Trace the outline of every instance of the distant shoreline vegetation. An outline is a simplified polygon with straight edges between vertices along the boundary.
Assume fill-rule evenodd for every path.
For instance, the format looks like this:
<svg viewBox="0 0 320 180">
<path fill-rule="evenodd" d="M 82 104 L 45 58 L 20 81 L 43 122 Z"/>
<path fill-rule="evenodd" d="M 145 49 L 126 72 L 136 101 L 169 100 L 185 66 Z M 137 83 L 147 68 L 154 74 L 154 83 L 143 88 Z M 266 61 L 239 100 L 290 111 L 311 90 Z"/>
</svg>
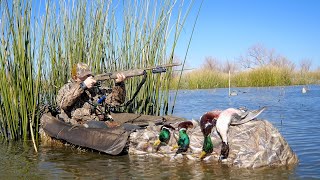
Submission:
<svg viewBox="0 0 320 180">
<path fill-rule="evenodd" d="M 229 70 L 230 72 L 230 77 L 231 87 L 257 87 L 280 86 L 301 85 L 316 84 L 320 84 L 320 66 L 315 70 L 311 71 L 312 60 L 308 59 L 302 59 L 298 66 L 285 57 L 281 55 L 276 54 L 274 50 L 269 50 L 260 44 L 256 44 L 249 48 L 245 55 L 239 57 L 233 62 L 227 61 L 223 62 L 211 57 L 207 57 L 200 68 L 188 71 L 184 71 L 181 77 L 180 84 L 179 82 L 178 72 L 171 82 L 171 88 L 176 89 L 179 83 L 179 89 L 199 89 L 222 88 L 229 87 Z"/>
<path fill-rule="evenodd" d="M 316 84 L 320 84 L 320 71 L 308 72 L 302 75 L 300 72 L 291 72 L 286 69 L 282 68 L 274 67 L 261 67 L 261 68 L 233 73 L 231 75 L 231 87 L 261 87 L 280 86 L 301 85 Z M 211 70 L 200 68 L 201 69 L 194 70 L 187 72 L 182 75 L 180 84 L 179 89 L 204 89 L 221 88 L 225 88 L 229 87 L 229 75 L 228 73 Z M 171 82 L 171 87 L 175 89 L 177 86 L 179 77 L 175 77 Z"/>
</svg>

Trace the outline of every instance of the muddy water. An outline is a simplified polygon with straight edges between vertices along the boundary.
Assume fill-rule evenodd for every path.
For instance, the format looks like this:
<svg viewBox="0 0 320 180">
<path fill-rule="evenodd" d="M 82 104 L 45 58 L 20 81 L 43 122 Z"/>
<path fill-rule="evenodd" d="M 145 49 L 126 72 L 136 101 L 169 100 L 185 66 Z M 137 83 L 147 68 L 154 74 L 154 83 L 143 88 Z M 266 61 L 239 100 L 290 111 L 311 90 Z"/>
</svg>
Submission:
<svg viewBox="0 0 320 180">
<path fill-rule="evenodd" d="M 230 168 L 218 163 L 192 162 L 185 161 L 177 162 L 164 161 L 160 159 L 140 157 L 134 157 L 126 155 L 120 156 L 111 156 L 94 152 L 82 152 L 67 146 L 56 147 L 44 146 L 40 146 L 38 154 L 34 152 L 31 142 L 12 142 L 0 141 L 0 178 L 47 179 L 75 178 L 94 179 L 166 179 L 170 178 L 177 179 L 211 179 L 215 178 L 224 179 L 283 179 L 320 178 L 320 113 L 318 113 L 320 109 L 320 86 L 309 86 L 310 91 L 305 94 L 301 94 L 301 87 L 295 87 L 255 88 L 237 88 L 238 96 L 227 97 L 228 89 L 192 90 L 180 91 L 177 100 L 175 108 L 175 115 L 184 117 L 190 119 L 197 119 L 205 112 L 214 109 L 223 109 L 229 107 L 236 107 L 245 106 L 250 109 L 255 109 L 262 106 L 268 106 L 268 109 L 260 117 L 268 120 L 274 124 L 280 131 L 288 142 L 293 150 L 298 156 L 300 161 L 298 165 L 293 167 L 269 168 L 257 169 L 253 170 L 249 169 L 244 169 Z"/>
</svg>

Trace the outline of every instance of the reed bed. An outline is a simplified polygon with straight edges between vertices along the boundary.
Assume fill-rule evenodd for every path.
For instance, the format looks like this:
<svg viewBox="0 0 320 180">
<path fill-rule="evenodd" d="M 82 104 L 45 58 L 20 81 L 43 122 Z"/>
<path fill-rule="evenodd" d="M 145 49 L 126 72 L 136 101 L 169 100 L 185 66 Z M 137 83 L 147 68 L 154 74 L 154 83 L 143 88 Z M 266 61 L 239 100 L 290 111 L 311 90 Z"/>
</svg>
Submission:
<svg viewBox="0 0 320 180">
<path fill-rule="evenodd" d="M 316 84 L 320 84 L 320 71 L 318 70 L 319 71 L 305 72 L 297 72 L 293 73 L 292 83 L 295 85 L 301 85 Z"/>
<path fill-rule="evenodd" d="M 17 139 L 21 137 L 26 140 L 31 135 L 33 141 L 35 142 L 34 132 L 38 130 L 38 123 L 36 113 L 37 106 L 41 92 L 40 90 L 41 72 L 43 60 L 43 50 L 44 34 L 41 36 L 36 36 L 32 30 L 31 19 L 31 2 L 14 1 L 10 7 L 7 1 L 5 2 L 1 2 L 1 34 L 3 35 L 1 39 L 0 72 L 0 80 L 1 84 L 0 97 L 0 126 L 1 134 L 7 139 Z M 35 48 L 37 43 L 41 47 L 36 49 Z M 44 24 L 46 23 L 46 19 L 44 16 Z M 45 25 L 44 26 L 43 31 L 45 31 Z"/>
<path fill-rule="evenodd" d="M 187 73 L 182 76 L 180 88 L 183 89 L 205 89 L 221 87 L 228 87 L 228 74 L 210 70 L 206 69 L 198 69 L 200 70 L 195 70 L 191 72 Z M 177 76 L 172 82 L 172 87 L 176 87 L 177 86 L 177 82 L 179 77 Z"/>
<path fill-rule="evenodd" d="M 238 73 L 232 78 L 232 81 L 235 86 L 240 87 L 249 87 L 280 86 L 284 86 L 289 85 L 291 84 L 290 71 L 285 68 L 281 68 L 269 66 L 266 66 L 249 71 Z"/>
<path fill-rule="evenodd" d="M 278 86 L 301 85 L 315 84 L 319 84 L 320 80 L 320 72 L 318 71 L 300 73 L 302 72 L 294 72 L 287 68 L 281 68 L 273 66 L 266 66 L 258 68 L 239 72 L 231 74 L 231 87 L 259 87 Z M 228 87 L 229 76 L 228 73 L 221 72 L 216 70 L 211 70 L 203 68 L 203 69 L 194 70 L 190 72 L 183 74 L 180 88 L 185 89 L 201 89 L 220 88 L 224 88 Z M 178 83 L 179 77 L 176 77 L 172 80 L 171 85 L 172 87 L 176 87 Z"/>
<path fill-rule="evenodd" d="M 78 62 L 85 62 L 91 66 L 94 73 L 110 72 L 152 66 L 160 64 L 172 63 L 175 48 L 188 13 L 192 7 L 193 1 L 186 5 L 184 1 L 169 0 L 159 1 L 144 0 L 138 1 L 51 1 L 47 2 L 45 11 L 37 11 L 32 6 L 32 0 L 15 0 L 11 2 L 0 1 L 0 10 L 1 20 L 0 29 L 1 33 L 0 58 L 0 82 L 2 86 L 0 90 L 0 134 L 7 139 L 16 139 L 21 138 L 26 139 L 31 136 L 33 140 L 37 140 L 39 123 L 39 108 L 44 104 L 56 105 L 55 98 L 59 89 L 69 80 L 72 65 Z M 159 113 L 168 114 L 168 101 L 172 72 L 170 68 L 167 73 L 159 75 L 148 74 L 147 81 L 131 105 L 122 109 L 129 112 L 159 115 Z M 141 78 L 131 78 L 126 81 L 127 89 L 127 98 L 130 99 L 137 87 Z M 113 81 L 105 82 L 105 86 L 113 86 Z"/>
</svg>

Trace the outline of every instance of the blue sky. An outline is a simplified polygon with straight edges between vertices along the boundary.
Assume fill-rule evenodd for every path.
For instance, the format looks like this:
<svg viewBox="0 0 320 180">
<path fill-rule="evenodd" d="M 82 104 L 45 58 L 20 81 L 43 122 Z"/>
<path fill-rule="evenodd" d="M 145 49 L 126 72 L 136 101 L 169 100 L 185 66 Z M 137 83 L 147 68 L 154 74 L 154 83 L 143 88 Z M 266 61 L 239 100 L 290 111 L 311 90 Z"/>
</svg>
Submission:
<svg viewBox="0 0 320 180">
<path fill-rule="evenodd" d="M 303 59 L 307 59 L 312 60 L 312 67 L 316 68 L 320 66 L 320 1 L 316 0 L 267 0 L 263 1 L 253 0 L 204 0 L 196 26 L 187 58 L 186 62 L 189 67 L 200 67 L 206 57 L 210 56 L 216 58 L 222 62 L 226 60 L 233 61 L 241 55 L 244 55 L 249 48 L 256 44 L 261 44 L 268 49 L 274 49 L 279 54 L 286 57 L 293 62 L 299 67 L 299 62 Z M 196 3 L 189 17 L 189 19 L 181 35 L 177 49 L 176 54 L 183 61 L 194 22 L 201 0 L 196 0 Z"/>
<path fill-rule="evenodd" d="M 274 49 L 277 54 L 284 56 L 296 64 L 297 69 L 301 60 L 306 59 L 311 60 L 313 69 L 320 67 L 320 0 L 223 0 L 204 0 L 192 39 L 186 62 L 187 67 L 197 68 L 201 66 L 205 58 L 210 56 L 217 59 L 222 62 L 227 60 L 234 61 L 240 56 L 245 54 L 249 48 L 259 43 L 269 50 Z M 180 60 L 184 59 L 187 47 L 198 10 L 202 0 L 195 0 L 195 3 L 182 32 L 176 49 L 175 54 Z M 44 11 L 45 0 L 35 1 L 33 2 L 38 5 L 41 1 L 42 11 Z M 190 0 L 186 0 L 186 5 L 189 1 Z"/>
</svg>

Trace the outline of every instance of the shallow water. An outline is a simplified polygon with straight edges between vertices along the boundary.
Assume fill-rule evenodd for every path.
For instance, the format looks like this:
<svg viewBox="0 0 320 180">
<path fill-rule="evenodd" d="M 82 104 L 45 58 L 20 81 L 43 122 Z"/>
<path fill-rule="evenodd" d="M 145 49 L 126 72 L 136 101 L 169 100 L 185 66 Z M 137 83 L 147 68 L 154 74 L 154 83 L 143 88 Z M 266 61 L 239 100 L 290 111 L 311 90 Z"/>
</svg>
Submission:
<svg viewBox="0 0 320 180">
<path fill-rule="evenodd" d="M 2 141 L 0 149 L 0 179 L 9 177 L 33 179 L 59 179 L 63 178 L 110 179 L 166 179 L 170 178 L 177 179 L 211 179 L 215 178 L 224 179 L 283 179 L 320 178 L 320 151 L 318 151 L 320 144 L 320 116 L 318 112 L 320 108 L 320 86 L 309 86 L 310 91 L 305 94 L 301 93 L 301 86 L 294 87 L 252 88 L 237 88 L 239 95 L 228 98 L 228 89 L 195 90 L 183 90 L 179 92 L 175 108 L 175 115 L 184 117 L 188 119 L 199 119 L 200 116 L 207 111 L 215 109 L 224 109 L 230 107 L 239 107 L 244 106 L 250 109 L 256 109 L 262 106 L 267 106 L 268 108 L 265 112 L 260 115 L 260 118 L 266 119 L 273 123 L 280 131 L 299 158 L 299 165 L 292 167 L 253 169 L 246 169 L 230 168 L 218 163 L 194 162 L 186 161 L 172 162 L 154 158 L 134 157 L 126 155 L 120 156 L 111 156 L 94 152 L 82 152 L 67 146 L 57 147 L 39 146 L 39 153 L 34 152 L 31 142 L 8 142 Z"/>
</svg>

